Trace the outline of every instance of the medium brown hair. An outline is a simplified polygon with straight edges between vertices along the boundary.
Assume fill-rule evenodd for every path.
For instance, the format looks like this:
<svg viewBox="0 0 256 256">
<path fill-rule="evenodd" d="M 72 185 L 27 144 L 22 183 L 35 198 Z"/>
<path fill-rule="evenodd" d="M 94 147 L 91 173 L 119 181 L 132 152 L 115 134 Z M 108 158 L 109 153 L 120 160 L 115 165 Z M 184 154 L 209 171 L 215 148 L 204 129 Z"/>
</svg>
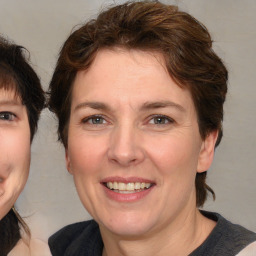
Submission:
<svg viewBox="0 0 256 256">
<path fill-rule="evenodd" d="M 216 146 L 220 143 L 222 136 L 223 104 L 226 97 L 228 73 L 223 63 L 213 50 L 211 37 L 205 26 L 187 13 L 178 10 L 177 6 L 166 5 L 156 1 L 144 1 L 140 2 L 130 2 L 112 7 L 99 14 L 97 18 L 89 21 L 71 34 L 62 47 L 50 85 L 49 90 L 50 97 L 49 102 L 49 107 L 57 116 L 59 121 L 58 136 L 66 148 L 67 146 L 68 126 L 70 114 L 72 87 L 77 71 L 88 69 L 100 49 L 117 47 L 147 51 L 156 51 L 163 54 L 168 72 L 178 85 L 183 88 L 187 88 L 190 92 L 197 112 L 199 128 L 202 139 L 206 138 L 211 131 L 219 131 Z M 196 186 L 197 206 L 202 206 L 207 198 L 207 190 L 215 196 L 213 191 L 206 183 L 206 172 L 202 173 L 197 173 L 195 182 Z"/>
</svg>

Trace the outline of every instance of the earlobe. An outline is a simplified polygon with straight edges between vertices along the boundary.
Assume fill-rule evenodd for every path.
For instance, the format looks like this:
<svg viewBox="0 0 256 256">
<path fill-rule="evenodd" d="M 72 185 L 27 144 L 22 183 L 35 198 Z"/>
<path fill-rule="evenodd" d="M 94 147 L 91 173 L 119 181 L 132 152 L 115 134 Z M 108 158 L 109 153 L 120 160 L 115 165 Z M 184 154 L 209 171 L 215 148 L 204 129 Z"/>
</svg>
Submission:
<svg viewBox="0 0 256 256">
<path fill-rule="evenodd" d="M 70 159 L 67 147 L 65 150 L 66 167 L 67 169 L 70 174 L 73 174 L 71 166 Z"/>
<path fill-rule="evenodd" d="M 218 136 L 218 131 L 214 131 L 210 133 L 203 142 L 201 148 L 198 161 L 197 172 L 199 173 L 207 171 L 210 167 L 212 163 L 214 156 L 214 152 L 215 146 Z"/>
</svg>

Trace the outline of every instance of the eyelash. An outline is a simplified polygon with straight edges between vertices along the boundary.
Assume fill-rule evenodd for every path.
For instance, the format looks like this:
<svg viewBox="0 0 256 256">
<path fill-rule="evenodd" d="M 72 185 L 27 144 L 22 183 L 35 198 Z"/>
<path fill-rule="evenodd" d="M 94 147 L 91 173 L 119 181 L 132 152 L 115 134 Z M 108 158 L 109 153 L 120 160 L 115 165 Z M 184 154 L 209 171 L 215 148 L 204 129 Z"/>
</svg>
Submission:
<svg viewBox="0 0 256 256">
<path fill-rule="evenodd" d="M 107 122 L 104 118 L 103 116 L 99 115 L 92 115 L 82 120 L 83 125 L 84 124 L 87 123 L 91 125 L 103 125 L 105 124 L 104 121 Z M 168 125 L 166 124 L 174 123 L 174 120 L 171 118 L 167 116 L 163 115 L 154 115 L 150 117 L 149 122 L 150 124 L 150 121 L 155 119 L 156 120 L 164 120 L 164 123 L 155 123 L 155 122 L 151 125 Z M 94 122 L 92 121 L 97 119 L 104 123 L 92 123 Z"/>
<path fill-rule="evenodd" d="M 152 120 L 160 119 L 164 119 L 164 120 L 168 122 L 166 123 L 154 123 L 151 125 L 167 125 L 171 123 L 174 123 L 174 120 L 173 119 L 169 117 L 164 115 L 161 115 L 157 114 L 159 115 L 154 115 L 150 118 L 149 122 Z"/>
<path fill-rule="evenodd" d="M 106 121 L 103 116 L 99 115 L 93 115 L 88 117 L 87 117 L 84 119 L 82 121 L 83 124 L 87 123 L 91 125 L 101 125 L 104 123 L 96 124 L 95 124 L 91 122 L 88 121 L 92 120 L 91 121 L 96 119 L 100 119 L 104 121 Z"/>
<path fill-rule="evenodd" d="M 11 122 L 12 120 L 13 122 L 16 117 L 16 115 L 10 112 L 6 111 L 4 112 L 0 112 L 0 120 L 7 121 Z"/>
</svg>

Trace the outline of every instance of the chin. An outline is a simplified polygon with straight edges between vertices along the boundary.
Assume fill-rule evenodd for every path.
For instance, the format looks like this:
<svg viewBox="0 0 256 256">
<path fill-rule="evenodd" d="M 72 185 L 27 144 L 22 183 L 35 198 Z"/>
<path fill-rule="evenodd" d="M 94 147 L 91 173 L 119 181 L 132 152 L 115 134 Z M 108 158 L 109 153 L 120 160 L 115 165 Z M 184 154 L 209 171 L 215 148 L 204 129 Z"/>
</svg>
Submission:
<svg viewBox="0 0 256 256">
<path fill-rule="evenodd" d="M 127 216 L 127 214 L 123 214 L 123 216 L 115 217 L 113 217 L 107 221 L 102 221 L 102 226 L 108 230 L 116 235 L 121 236 L 131 237 L 142 236 L 149 232 L 152 229 L 153 225 L 152 220 L 150 221 L 144 216 Z"/>
</svg>

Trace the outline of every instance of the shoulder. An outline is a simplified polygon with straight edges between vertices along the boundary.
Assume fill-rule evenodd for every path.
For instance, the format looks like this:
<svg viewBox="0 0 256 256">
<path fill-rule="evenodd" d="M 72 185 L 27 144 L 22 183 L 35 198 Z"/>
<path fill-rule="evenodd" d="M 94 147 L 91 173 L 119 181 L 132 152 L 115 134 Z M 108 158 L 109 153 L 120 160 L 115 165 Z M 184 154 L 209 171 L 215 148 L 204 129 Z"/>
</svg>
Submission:
<svg viewBox="0 0 256 256">
<path fill-rule="evenodd" d="M 200 211 L 203 215 L 217 222 L 215 227 L 209 236 L 201 246 L 194 251 L 191 255 L 236 255 L 247 247 L 252 243 L 256 242 L 256 233 L 252 232 L 241 226 L 237 224 L 232 223 L 224 218 L 219 214 L 210 212 Z M 255 253 L 250 255 L 256 255 Z"/>
<path fill-rule="evenodd" d="M 213 233 L 217 233 L 221 234 L 222 238 L 225 238 L 227 235 L 227 239 L 231 239 L 235 242 L 240 242 L 244 243 L 256 241 L 256 233 L 245 228 L 238 224 L 235 224 L 229 221 L 220 215 L 221 214 L 211 212 L 201 211 L 202 214 L 207 217 L 217 222 L 217 224 L 215 228 Z"/>
<path fill-rule="evenodd" d="M 83 250 L 89 251 L 93 250 L 94 251 L 102 251 L 103 244 L 100 233 L 98 224 L 93 220 L 88 220 L 90 221 L 86 221 L 73 224 L 67 226 L 58 231 L 50 237 L 48 241 L 51 252 L 53 256 L 65 255 L 63 254 L 66 253 L 69 255 L 78 255 L 80 251 L 85 251 Z M 98 255 L 93 253 L 87 255 Z M 70 252 L 70 254 L 67 253 Z"/>
<path fill-rule="evenodd" d="M 256 241 L 252 243 L 245 247 L 242 251 L 237 254 L 237 256 L 253 256 L 253 255 L 255 256 L 256 254 Z"/>
<path fill-rule="evenodd" d="M 245 247 L 249 244 L 256 241 L 256 233 L 245 228 L 238 224 L 235 224 L 227 220 L 220 215 L 218 215 L 219 221 L 219 225 L 217 226 L 217 230 L 222 234 L 222 238 L 226 240 L 226 241 L 238 246 Z"/>
<path fill-rule="evenodd" d="M 38 239 L 31 239 L 28 245 L 23 241 L 25 240 L 20 239 L 16 245 L 8 255 L 9 256 L 50 256 L 51 254 L 48 245 L 44 242 Z"/>
</svg>

